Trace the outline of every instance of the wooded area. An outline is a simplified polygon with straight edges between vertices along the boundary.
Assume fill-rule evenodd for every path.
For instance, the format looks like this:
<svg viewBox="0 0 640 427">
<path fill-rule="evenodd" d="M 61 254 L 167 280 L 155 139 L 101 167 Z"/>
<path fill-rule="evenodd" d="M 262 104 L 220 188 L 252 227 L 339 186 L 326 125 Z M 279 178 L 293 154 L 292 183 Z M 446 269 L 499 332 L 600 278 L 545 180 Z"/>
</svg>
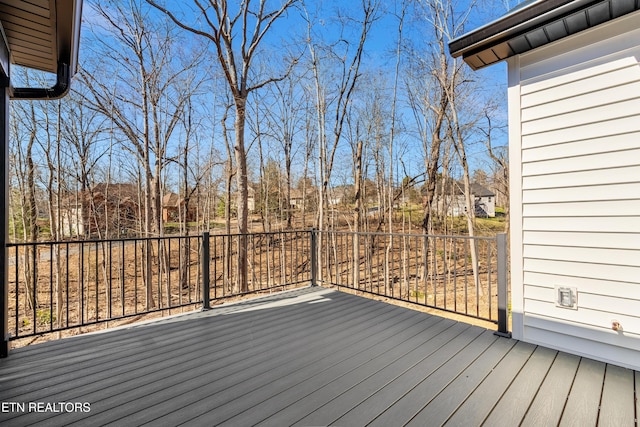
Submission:
<svg viewBox="0 0 640 427">
<path fill-rule="evenodd" d="M 493 96 L 480 95 L 467 67 L 447 54 L 446 42 L 463 32 L 471 9 L 486 10 L 498 4 L 436 0 L 363 0 L 346 4 L 306 3 L 300 0 L 232 2 L 217 0 L 175 3 L 149 0 L 86 2 L 84 14 L 81 66 L 69 97 L 56 102 L 22 101 L 12 103 L 10 229 L 14 242 L 117 237 L 157 237 L 173 233 L 184 235 L 220 229 L 228 233 L 293 229 L 449 232 L 459 226 L 454 216 L 466 218 L 465 232 L 474 235 L 475 214 L 493 216 L 478 207 L 480 196 L 473 186 L 488 189 L 496 206 L 507 207 L 507 154 L 504 139 L 504 119 Z M 26 86 L 46 85 L 41 75 L 21 72 Z"/>
</svg>

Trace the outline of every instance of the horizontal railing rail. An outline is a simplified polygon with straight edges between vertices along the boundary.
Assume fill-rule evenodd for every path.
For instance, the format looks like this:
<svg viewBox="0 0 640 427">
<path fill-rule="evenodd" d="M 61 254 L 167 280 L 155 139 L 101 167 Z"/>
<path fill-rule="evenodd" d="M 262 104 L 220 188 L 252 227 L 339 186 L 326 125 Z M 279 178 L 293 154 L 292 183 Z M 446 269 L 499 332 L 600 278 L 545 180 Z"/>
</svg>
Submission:
<svg viewBox="0 0 640 427">
<path fill-rule="evenodd" d="M 118 320 L 150 313 L 200 305 L 206 310 L 217 300 L 254 293 L 305 285 L 332 285 L 461 314 L 497 323 L 499 331 L 507 333 L 506 239 L 503 235 L 488 237 L 370 233 L 305 230 L 245 234 L 205 234 L 197 236 L 171 236 L 151 238 L 8 244 L 8 315 L 9 333 L 12 340 Z"/>
</svg>

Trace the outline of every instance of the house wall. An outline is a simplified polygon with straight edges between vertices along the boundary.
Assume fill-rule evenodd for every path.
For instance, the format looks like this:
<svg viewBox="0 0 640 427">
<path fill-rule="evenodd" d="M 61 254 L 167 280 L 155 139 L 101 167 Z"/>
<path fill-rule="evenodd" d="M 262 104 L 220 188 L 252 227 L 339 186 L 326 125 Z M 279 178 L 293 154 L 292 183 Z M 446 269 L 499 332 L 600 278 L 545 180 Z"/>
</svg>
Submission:
<svg viewBox="0 0 640 427">
<path fill-rule="evenodd" d="M 492 218 L 495 217 L 495 196 L 475 196 L 476 215 L 480 216 L 484 216 Z"/>
<path fill-rule="evenodd" d="M 464 195 L 458 195 L 454 196 L 448 195 L 439 195 L 434 198 L 434 204 L 437 212 L 440 214 L 453 217 L 465 216 L 467 212 L 466 199 Z M 495 217 L 495 197 L 491 196 L 477 196 L 473 195 L 476 216 L 481 217 Z"/>
<path fill-rule="evenodd" d="M 464 195 L 457 195 L 453 196 L 444 194 L 446 195 L 438 195 L 433 199 L 435 199 L 433 205 L 435 205 L 437 210 L 438 214 L 453 217 L 458 217 L 462 216 L 466 214 L 466 200 Z"/>
<path fill-rule="evenodd" d="M 640 370 L 640 12 L 632 14 L 509 60 L 510 163 L 521 167 L 511 167 L 511 250 L 513 333 L 516 338 Z M 557 287 L 572 288 L 577 292 L 577 305 L 573 308 L 557 307 Z M 624 328 L 620 332 L 612 330 L 614 320 Z"/>
<path fill-rule="evenodd" d="M 61 233 L 63 237 L 74 237 L 79 236 L 85 234 L 84 225 L 82 220 L 83 216 L 82 208 L 61 208 Z"/>
</svg>

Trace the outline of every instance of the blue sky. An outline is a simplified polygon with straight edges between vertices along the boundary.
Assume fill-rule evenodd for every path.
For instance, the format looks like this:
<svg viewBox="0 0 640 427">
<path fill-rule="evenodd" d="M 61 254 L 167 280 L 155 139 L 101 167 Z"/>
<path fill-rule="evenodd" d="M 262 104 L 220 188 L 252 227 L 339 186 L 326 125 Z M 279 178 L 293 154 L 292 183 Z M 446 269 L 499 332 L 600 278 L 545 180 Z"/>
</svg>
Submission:
<svg viewBox="0 0 640 427">
<path fill-rule="evenodd" d="M 398 19 L 386 9 L 374 26 L 366 45 L 366 53 L 363 65 L 365 69 L 381 69 L 390 74 L 395 60 L 393 53 L 396 47 Z M 502 114 L 506 119 L 506 64 L 498 64 L 471 74 L 473 78 L 478 81 L 478 96 L 482 98 L 494 96 L 502 101 Z M 310 9 L 317 8 L 317 12 L 322 14 L 322 29 L 326 31 L 326 38 L 336 38 L 338 34 L 332 33 L 337 27 L 333 22 L 338 7 L 342 9 L 344 16 L 357 18 L 361 13 L 357 10 L 361 2 L 345 2 L 338 0 L 319 0 L 306 3 L 311 13 L 315 13 Z M 300 45 L 306 30 L 304 23 L 300 18 L 301 11 L 293 11 L 285 23 L 279 22 L 272 34 L 273 44 L 281 46 L 283 39 L 294 48 L 303 49 Z M 485 24 L 504 14 L 511 5 L 499 0 L 483 0 L 477 6 L 469 15 L 469 22 L 464 31 L 469 31 Z M 404 38 L 412 41 L 419 47 L 423 40 L 423 29 L 410 13 L 405 19 Z M 418 174 L 424 167 L 421 148 L 407 148 L 418 152 L 408 154 L 405 164 L 410 174 Z M 470 145 L 468 153 L 472 159 L 472 168 L 483 168 L 487 158 L 483 153 L 485 148 L 480 144 Z M 87 0 L 84 9 L 84 31 L 88 31 L 90 27 L 100 23 L 101 18 L 92 10 L 92 3 L 98 0 Z M 92 49 L 89 38 L 85 37 L 81 46 L 81 57 L 91 55 Z M 466 10 L 470 4 L 468 0 L 460 0 L 455 7 L 461 10 Z M 185 8 L 187 3 L 166 1 L 168 5 Z M 381 3 L 385 7 L 396 7 L 396 2 L 388 1 Z M 347 147 L 344 158 L 349 159 Z M 281 52 L 273 52 L 274 59 Z M 502 143 L 507 144 L 504 134 Z"/>
</svg>

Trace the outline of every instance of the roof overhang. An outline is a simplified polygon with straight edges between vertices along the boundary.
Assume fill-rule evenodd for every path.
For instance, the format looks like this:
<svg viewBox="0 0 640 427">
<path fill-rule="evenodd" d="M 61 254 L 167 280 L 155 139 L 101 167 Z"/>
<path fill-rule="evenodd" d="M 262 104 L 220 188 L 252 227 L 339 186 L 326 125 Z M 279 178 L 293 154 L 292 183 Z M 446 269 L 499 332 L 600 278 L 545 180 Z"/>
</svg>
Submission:
<svg viewBox="0 0 640 427">
<path fill-rule="evenodd" d="M 68 89 L 69 80 L 77 71 L 82 8 L 82 0 L 0 0 L 0 21 L 9 51 L 9 57 L 12 64 L 56 74 L 57 78 L 56 86 L 47 89 L 15 88 L 13 96 L 19 98 L 51 98 L 63 96 Z"/>
<path fill-rule="evenodd" d="M 453 57 L 461 56 L 470 67 L 476 70 L 526 52 L 636 11 L 640 9 L 640 0 L 530 0 L 516 7 L 504 16 L 493 22 L 455 39 L 449 43 L 449 50 Z"/>
</svg>

